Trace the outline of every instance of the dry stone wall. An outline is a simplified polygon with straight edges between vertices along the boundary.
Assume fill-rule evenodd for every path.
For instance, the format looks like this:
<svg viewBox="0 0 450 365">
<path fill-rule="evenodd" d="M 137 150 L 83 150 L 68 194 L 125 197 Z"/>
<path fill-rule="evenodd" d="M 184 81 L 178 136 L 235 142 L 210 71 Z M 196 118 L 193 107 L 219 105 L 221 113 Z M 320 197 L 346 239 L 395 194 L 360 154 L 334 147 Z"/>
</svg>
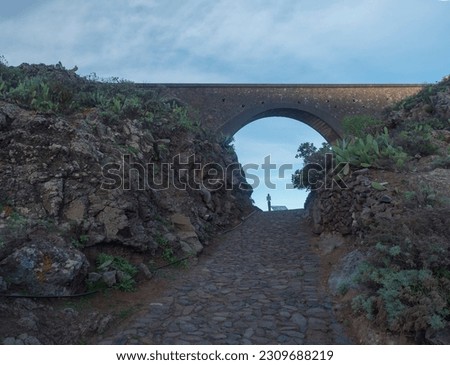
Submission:
<svg viewBox="0 0 450 365">
<path fill-rule="evenodd" d="M 355 170 L 350 176 L 344 177 L 345 189 L 336 184 L 330 189 L 320 189 L 314 192 L 306 204 L 306 206 L 310 213 L 310 217 L 312 221 L 314 233 L 319 234 L 325 231 L 345 235 L 352 234 L 362 236 L 370 226 L 379 224 L 383 221 L 390 220 L 395 214 L 401 214 L 403 208 L 400 206 L 400 202 L 397 191 L 388 184 L 383 185 L 383 182 L 379 182 L 377 177 L 374 176 L 374 172 L 367 169 Z M 383 187 L 381 191 L 378 183 Z M 377 189 L 372 186 L 376 183 Z"/>
</svg>

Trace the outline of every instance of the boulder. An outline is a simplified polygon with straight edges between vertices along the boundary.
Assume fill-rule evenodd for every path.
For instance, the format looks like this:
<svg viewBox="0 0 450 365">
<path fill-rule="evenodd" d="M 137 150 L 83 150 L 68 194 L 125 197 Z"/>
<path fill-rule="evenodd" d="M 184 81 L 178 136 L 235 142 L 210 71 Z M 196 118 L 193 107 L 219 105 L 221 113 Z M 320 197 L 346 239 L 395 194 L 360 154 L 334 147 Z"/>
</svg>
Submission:
<svg viewBox="0 0 450 365">
<path fill-rule="evenodd" d="M 198 238 L 197 234 L 194 227 L 191 222 L 189 217 L 183 214 L 178 213 L 171 215 L 171 221 L 174 225 L 176 229 L 177 233 L 177 234 L 180 238 L 180 239 L 184 240 L 192 238 Z"/>
<path fill-rule="evenodd" d="M 89 264 L 84 254 L 71 247 L 58 247 L 48 242 L 38 241 L 34 241 L 24 246 L 17 249 L 0 262 L 0 275 L 10 283 L 10 290 L 25 291 L 34 295 L 64 295 L 73 294 L 76 290 L 78 285 L 82 283 L 87 273 Z"/>
<path fill-rule="evenodd" d="M 116 276 L 116 272 L 114 269 L 113 271 L 109 271 L 105 272 L 102 274 L 102 278 L 105 283 L 108 287 L 113 287 L 117 282 Z"/>
<path fill-rule="evenodd" d="M 392 197 L 391 197 L 388 195 L 384 195 L 380 198 L 380 202 L 383 203 L 391 203 L 392 201 Z"/>
<path fill-rule="evenodd" d="M 186 241 L 180 241 L 180 245 L 182 252 L 186 255 L 196 255 L 203 251 L 203 246 L 198 239 L 190 239 Z"/>
<path fill-rule="evenodd" d="M 143 263 L 139 263 L 137 267 L 141 273 L 145 276 L 146 279 L 151 279 L 153 276 L 152 272 L 149 270 L 148 266 Z"/>
<path fill-rule="evenodd" d="M 79 199 L 72 201 L 67 207 L 65 211 L 65 215 L 68 220 L 71 221 L 82 222 L 85 216 L 86 211 L 86 207 L 83 201 Z"/>
<path fill-rule="evenodd" d="M 117 270 L 116 277 L 117 281 L 120 283 L 124 282 L 131 279 L 133 278 L 128 274 L 123 271 L 119 270 Z"/>
<path fill-rule="evenodd" d="M 87 279 L 89 283 L 97 283 L 102 277 L 102 275 L 96 272 L 90 272 Z"/>
</svg>

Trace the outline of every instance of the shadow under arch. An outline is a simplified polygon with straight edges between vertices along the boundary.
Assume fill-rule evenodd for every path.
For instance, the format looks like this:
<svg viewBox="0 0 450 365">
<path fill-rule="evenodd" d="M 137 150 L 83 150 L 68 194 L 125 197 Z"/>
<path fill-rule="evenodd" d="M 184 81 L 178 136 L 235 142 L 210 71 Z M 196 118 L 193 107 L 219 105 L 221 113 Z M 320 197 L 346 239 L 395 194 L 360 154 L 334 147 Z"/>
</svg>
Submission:
<svg viewBox="0 0 450 365">
<path fill-rule="evenodd" d="M 331 143 L 342 136 L 342 129 L 340 121 L 326 112 L 313 107 L 302 105 L 287 103 L 271 103 L 269 104 L 262 104 L 259 106 L 247 108 L 243 111 L 223 124 L 218 131 L 225 135 L 232 136 L 246 125 L 256 120 L 269 117 L 285 117 L 297 120 L 308 125 L 322 135 L 327 142 Z"/>
</svg>

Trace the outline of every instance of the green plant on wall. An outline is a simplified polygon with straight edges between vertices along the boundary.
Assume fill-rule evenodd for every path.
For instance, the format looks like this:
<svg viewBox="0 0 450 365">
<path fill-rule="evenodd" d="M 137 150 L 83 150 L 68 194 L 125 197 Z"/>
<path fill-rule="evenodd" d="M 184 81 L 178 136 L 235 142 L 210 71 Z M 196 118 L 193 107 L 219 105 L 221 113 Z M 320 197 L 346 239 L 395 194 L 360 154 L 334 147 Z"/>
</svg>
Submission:
<svg viewBox="0 0 450 365">
<path fill-rule="evenodd" d="M 173 105 L 172 112 L 178 124 L 179 125 L 184 128 L 190 131 L 195 132 L 199 132 L 201 128 L 200 129 L 200 124 L 198 121 L 194 121 L 190 118 L 188 109 L 185 107 L 181 106 Z"/>
<path fill-rule="evenodd" d="M 358 138 L 358 137 L 348 140 L 345 139 L 337 141 L 333 146 L 333 150 L 337 164 L 342 163 L 348 163 L 357 167 L 381 167 L 382 162 L 386 160 L 390 160 L 398 167 L 403 166 L 409 156 L 399 147 L 394 146 L 388 132 L 387 128 L 384 128 L 384 132 L 375 136 L 368 134 L 364 137 Z"/>
</svg>

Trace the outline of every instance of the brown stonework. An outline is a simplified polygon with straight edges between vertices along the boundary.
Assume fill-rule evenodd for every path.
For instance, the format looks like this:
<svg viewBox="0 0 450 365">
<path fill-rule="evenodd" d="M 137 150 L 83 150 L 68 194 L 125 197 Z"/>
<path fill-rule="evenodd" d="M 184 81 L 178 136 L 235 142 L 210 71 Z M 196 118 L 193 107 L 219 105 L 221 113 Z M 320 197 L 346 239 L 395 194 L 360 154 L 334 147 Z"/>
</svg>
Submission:
<svg viewBox="0 0 450 365">
<path fill-rule="evenodd" d="M 352 85 L 322 84 L 300 85 L 288 84 L 282 85 L 266 84 L 140 84 L 141 87 L 158 89 L 164 97 L 173 98 L 185 104 L 195 111 L 203 124 L 207 124 L 213 130 L 229 135 L 233 135 L 245 125 L 255 120 L 266 117 L 277 116 L 293 118 L 307 124 L 316 130 L 328 141 L 332 141 L 342 135 L 341 121 L 345 116 L 356 115 L 368 115 L 379 116 L 383 109 L 405 98 L 418 93 L 425 85 L 411 84 L 360 84 Z"/>
</svg>

